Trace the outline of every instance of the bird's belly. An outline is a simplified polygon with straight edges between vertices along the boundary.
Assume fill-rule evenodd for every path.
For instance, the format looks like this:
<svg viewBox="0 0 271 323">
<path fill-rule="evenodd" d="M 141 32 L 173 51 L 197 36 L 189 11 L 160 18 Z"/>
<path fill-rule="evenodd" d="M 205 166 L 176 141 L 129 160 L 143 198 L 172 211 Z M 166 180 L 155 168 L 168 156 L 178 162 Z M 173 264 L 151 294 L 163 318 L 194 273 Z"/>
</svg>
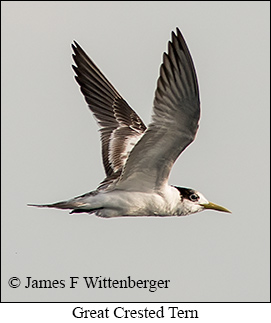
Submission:
<svg viewBox="0 0 271 323">
<path fill-rule="evenodd" d="M 105 217 L 130 216 L 166 216 L 173 215 L 171 206 L 166 201 L 161 195 L 152 193 L 133 192 L 117 191 L 102 193 L 100 197 L 103 208 L 96 213 L 97 215 Z"/>
</svg>

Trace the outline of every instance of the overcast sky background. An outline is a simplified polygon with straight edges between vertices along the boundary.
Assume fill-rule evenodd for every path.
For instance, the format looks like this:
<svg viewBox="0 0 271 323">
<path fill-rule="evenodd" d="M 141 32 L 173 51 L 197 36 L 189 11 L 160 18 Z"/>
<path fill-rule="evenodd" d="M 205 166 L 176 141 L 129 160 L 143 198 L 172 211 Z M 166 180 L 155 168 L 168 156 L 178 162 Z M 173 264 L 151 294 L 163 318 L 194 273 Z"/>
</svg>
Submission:
<svg viewBox="0 0 271 323">
<path fill-rule="evenodd" d="M 2 301 L 181 301 L 192 302 L 215 301 L 268 301 L 270 295 L 269 216 L 269 69 L 269 2 L 173 2 L 169 1 L 135 2 L 35 2 L 2 2 Z M 68 211 L 31 208 L 26 203 L 48 203 L 70 198 L 95 189 L 104 176 L 101 159 L 98 127 L 86 105 L 73 76 L 70 44 L 74 39 L 80 44 L 121 94 L 148 125 L 150 120 L 153 98 L 163 53 L 166 49 L 172 32 L 178 25 L 187 42 L 194 60 L 199 80 L 202 106 L 200 127 L 196 140 L 181 156 L 173 167 L 170 184 L 191 187 L 203 193 L 207 198 L 232 210 L 232 214 L 207 211 L 186 217 L 101 219 L 92 215 L 69 215 Z M 145 289 L 86 289 L 82 276 L 100 276 L 115 279 L 125 279 L 129 276 L 136 280 L 170 279 L 170 287 L 152 293 Z M 27 276 L 35 279 L 66 280 L 66 288 L 38 289 L 24 288 Z M 8 286 L 8 279 L 13 276 L 20 277 L 22 285 L 14 290 Z M 69 289 L 69 276 L 77 276 L 81 279 L 75 289 Z"/>
</svg>

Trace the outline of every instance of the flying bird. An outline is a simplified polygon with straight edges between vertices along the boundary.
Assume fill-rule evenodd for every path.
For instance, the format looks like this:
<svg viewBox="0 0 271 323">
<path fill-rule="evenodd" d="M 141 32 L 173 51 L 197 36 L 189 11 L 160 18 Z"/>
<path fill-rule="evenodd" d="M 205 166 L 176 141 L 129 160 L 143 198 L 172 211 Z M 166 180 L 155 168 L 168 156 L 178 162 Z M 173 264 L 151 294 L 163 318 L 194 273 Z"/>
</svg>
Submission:
<svg viewBox="0 0 271 323">
<path fill-rule="evenodd" d="M 168 43 L 168 52 L 164 53 L 154 98 L 152 120 L 147 128 L 140 118 L 77 43 L 72 44 L 75 78 L 88 106 L 93 113 L 100 127 L 103 166 L 106 174 L 105 178 L 95 190 L 71 199 L 51 204 L 28 204 L 32 206 L 64 209 L 68 209 L 73 213 L 80 213 L 84 212 L 106 218 L 126 216 L 183 216 L 209 209 L 226 212 L 230 212 L 228 209 L 210 202 L 199 192 L 193 189 L 169 185 L 168 180 L 172 166 L 178 157 L 195 138 L 198 129 L 200 114 L 200 101 L 199 90 L 196 72 L 188 47 L 178 27 Z"/>
</svg>

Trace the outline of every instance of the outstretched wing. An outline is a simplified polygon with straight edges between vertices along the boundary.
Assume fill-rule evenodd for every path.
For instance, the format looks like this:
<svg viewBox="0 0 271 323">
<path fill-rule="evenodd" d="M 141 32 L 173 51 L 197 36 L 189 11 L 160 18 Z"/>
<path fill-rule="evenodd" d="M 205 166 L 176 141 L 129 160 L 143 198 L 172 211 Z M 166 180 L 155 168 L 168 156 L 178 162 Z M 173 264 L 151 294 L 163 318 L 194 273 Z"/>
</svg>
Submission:
<svg viewBox="0 0 271 323">
<path fill-rule="evenodd" d="M 163 62 L 160 68 L 160 73 L 155 94 L 152 121 L 147 130 L 143 136 L 131 152 L 125 166 L 119 182 L 117 185 L 120 189 L 148 191 L 146 190 L 159 190 L 167 183 L 170 171 L 175 161 L 181 153 L 194 139 L 198 128 L 198 124 L 200 116 L 200 104 L 198 84 L 196 73 L 190 53 L 181 33 L 178 28 L 176 34 L 172 31 L 172 39 L 168 44 L 168 53 L 164 53 L 163 58 Z"/>
<path fill-rule="evenodd" d="M 72 66 L 76 74 L 75 78 L 78 83 L 88 105 L 90 109 L 94 114 L 101 128 L 102 155 L 104 168 L 108 179 L 117 178 L 116 174 L 120 174 L 129 154 L 146 129 L 146 127 L 140 118 L 121 96 L 93 62 L 75 41 L 72 47 L 74 52 L 73 57 L 76 66 Z"/>
</svg>

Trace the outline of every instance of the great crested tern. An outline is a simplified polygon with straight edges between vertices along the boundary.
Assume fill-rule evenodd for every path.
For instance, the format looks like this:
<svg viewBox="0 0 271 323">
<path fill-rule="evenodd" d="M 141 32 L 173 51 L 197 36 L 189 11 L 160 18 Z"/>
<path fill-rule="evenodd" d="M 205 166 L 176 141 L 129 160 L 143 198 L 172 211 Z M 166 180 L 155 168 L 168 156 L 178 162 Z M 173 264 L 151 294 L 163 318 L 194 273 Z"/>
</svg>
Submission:
<svg viewBox="0 0 271 323">
<path fill-rule="evenodd" d="M 223 207 L 210 202 L 199 192 L 193 189 L 169 185 L 168 180 L 171 169 L 177 158 L 194 139 L 197 133 L 200 114 L 200 101 L 198 83 L 195 68 L 187 45 L 178 27 L 168 43 L 168 52 L 164 53 L 154 99 L 152 120 L 148 127 L 122 97 L 94 63 L 77 43 L 72 44 L 75 78 L 87 103 L 97 120 L 100 127 L 102 148 L 102 156 L 106 177 L 95 190 L 71 199 L 51 204 L 36 205 L 30 204 L 32 206 L 65 209 L 70 209 L 72 214 L 84 212 L 106 218 L 126 216 L 183 216 L 209 209 L 226 212 L 231 212 Z"/>
</svg>

